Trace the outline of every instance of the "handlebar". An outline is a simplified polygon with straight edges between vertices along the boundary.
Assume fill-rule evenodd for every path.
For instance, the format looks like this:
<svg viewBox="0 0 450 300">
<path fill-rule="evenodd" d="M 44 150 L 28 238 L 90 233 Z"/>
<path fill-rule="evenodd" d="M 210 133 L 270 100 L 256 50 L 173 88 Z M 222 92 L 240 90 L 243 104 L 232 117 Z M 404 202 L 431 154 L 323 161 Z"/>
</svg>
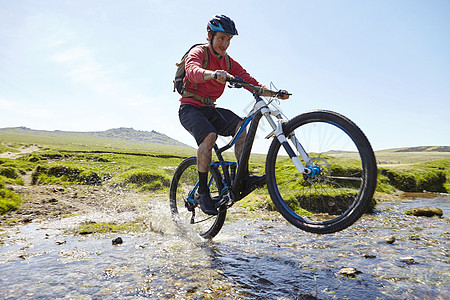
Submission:
<svg viewBox="0 0 450 300">
<path fill-rule="evenodd" d="M 232 88 L 250 88 L 255 93 L 259 96 L 268 95 L 279 98 L 285 96 L 289 96 L 293 94 L 287 92 L 287 91 L 282 90 L 276 91 L 271 90 L 264 87 L 258 86 L 248 83 L 243 79 L 239 77 L 235 76 L 233 77 L 227 77 L 226 81 L 229 83 L 229 87 Z M 213 78 L 217 80 L 217 75 L 213 73 Z"/>
</svg>

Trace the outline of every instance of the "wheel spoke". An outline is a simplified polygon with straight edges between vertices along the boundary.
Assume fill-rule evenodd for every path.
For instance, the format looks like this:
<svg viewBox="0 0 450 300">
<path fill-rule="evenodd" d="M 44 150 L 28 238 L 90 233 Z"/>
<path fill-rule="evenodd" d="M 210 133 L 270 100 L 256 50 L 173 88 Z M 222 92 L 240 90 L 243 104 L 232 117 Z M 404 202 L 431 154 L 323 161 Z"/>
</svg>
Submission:
<svg viewBox="0 0 450 300">
<path fill-rule="evenodd" d="M 209 239 L 213 237 L 218 233 L 222 226 L 226 215 L 226 210 L 221 210 L 217 216 L 212 216 L 204 214 L 196 202 L 192 199 L 197 187 L 198 175 L 196 161 L 196 157 L 191 157 L 181 163 L 175 172 L 170 189 L 170 201 L 171 209 L 174 221 L 183 231 L 190 230 L 197 233 L 204 238 Z M 211 170 L 210 177 L 210 189 L 212 197 L 219 194 L 221 184 L 217 170 Z"/>
<path fill-rule="evenodd" d="M 306 167 L 311 171 L 307 174 L 299 174 L 287 155 L 277 141 L 273 143 L 268 155 L 267 169 L 270 178 L 268 187 L 272 198 L 277 208 L 289 222 L 302 229 L 313 232 L 322 233 L 335 232 L 349 226 L 360 217 L 372 196 L 376 181 L 376 165 L 371 147 L 364 135 L 355 125 L 346 119 L 334 113 L 326 112 L 315 112 L 298 116 L 285 125 L 285 135 L 294 135 L 310 158 Z"/>
</svg>

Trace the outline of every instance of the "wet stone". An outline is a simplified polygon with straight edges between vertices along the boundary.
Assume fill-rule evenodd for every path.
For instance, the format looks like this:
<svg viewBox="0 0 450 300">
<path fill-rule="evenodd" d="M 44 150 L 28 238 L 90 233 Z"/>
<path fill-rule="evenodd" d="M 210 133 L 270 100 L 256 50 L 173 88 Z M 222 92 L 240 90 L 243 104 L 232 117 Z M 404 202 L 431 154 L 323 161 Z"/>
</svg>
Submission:
<svg viewBox="0 0 450 300">
<path fill-rule="evenodd" d="M 393 244 L 396 240 L 396 237 L 394 236 L 387 236 L 389 237 L 385 237 L 384 241 L 389 244 Z"/>
<path fill-rule="evenodd" d="M 409 256 L 404 256 L 406 257 L 400 257 L 400 261 L 406 264 L 413 264 L 415 263 L 415 259 L 413 257 Z"/>
<path fill-rule="evenodd" d="M 442 209 L 435 207 L 430 206 L 426 206 L 424 207 L 420 207 L 409 209 L 405 211 L 405 214 L 415 216 L 419 216 L 432 217 L 436 216 L 437 217 L 442 217 L 443 213 Z"/>
<path fill-rule="evenodd" d="M 123 243 L 123 241 L 121 237 L 118 237 L 112 240 L 112 245 L 118 245 Z"/>
<path fill-rule="evenodd" d="M 350 267 L 345 267 L 340 270 L 339 273 L 340 274 L 344 276 L 352 278 L 356 277 L 356 275 L 362 273 L 362 272 L 357 270 L 356 268 Z"/>
</svg>

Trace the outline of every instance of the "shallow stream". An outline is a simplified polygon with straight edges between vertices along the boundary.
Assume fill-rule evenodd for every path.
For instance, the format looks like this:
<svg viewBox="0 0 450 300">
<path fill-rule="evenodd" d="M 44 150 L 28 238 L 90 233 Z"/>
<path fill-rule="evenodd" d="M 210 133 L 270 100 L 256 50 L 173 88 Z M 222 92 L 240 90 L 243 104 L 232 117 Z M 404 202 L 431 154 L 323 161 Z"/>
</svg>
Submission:
<svg viewBox="0 0 450 300">
<path fill-rule="evenodd" d="M 288 224 L 276 214 L 244 220 L 226 222 L 220 234 L 211 243 L 194 236 L 188 238 L 178 236 L 169 217 L 165 202 L 149 207 L 150 215 L 157 228 L 156 232 L 118 234 L 105 236 L 90 235 L 84 236 L 65 235 L 63 230 L 84 220 L 107 221 L 117 218 L 133 218 L 133 215 L 114 216 L 101 212 L 90 215 L 47 221 L 36 221 L 26 225 L 8 228 L 0 237 L 0 298 L 13 299 L 72 298 L 77 299 L 263 299 L 448 299 L 450 292 L 450 242 L 450 223 L 445 218 L 450 218 L 450 196 L 441 196 L 430 199 L 424 198 L 414 200 L 379 203 L 377 213 L 365 216 L 352 227 L 339 233 L 320 236 L 303 232 Z M 402 214 L 407 208 L 431 205 L 444 209 L 444 218 L 411 217 Z M 350 276 L 339 272 L 346 267 L 357 269 Z M 112 240 L 119 235 L 124 244 L 112 245 Z"/>
</svg>

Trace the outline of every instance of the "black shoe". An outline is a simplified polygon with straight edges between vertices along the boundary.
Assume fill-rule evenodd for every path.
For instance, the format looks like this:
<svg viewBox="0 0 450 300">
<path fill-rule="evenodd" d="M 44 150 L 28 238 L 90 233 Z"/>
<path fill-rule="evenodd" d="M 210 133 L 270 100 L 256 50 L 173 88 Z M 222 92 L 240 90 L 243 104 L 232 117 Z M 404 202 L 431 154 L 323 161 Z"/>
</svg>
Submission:
<svg viewBox="0 0 450 300">
<path fill-rule="evenodd" d="M 196 199 L 198 202 L 202 211 L 206 214 L 211 215 L 217 215 L 218 213 L 218 211 L 216 207 L 215 208 L 215 203 L 211 198 L 210 194 L 208 193 L 200 193 L 199 195 L 198 193 L 198 198 Z"/>
<path fill-rule="evenodd" d="M 244 178 L 243 183 L 243 190 L 254 190 L 254 189 L 263 187 L 266 183 L 266 176 L 265 174 L 262 176 L 248 176 Z"/>
</svg>

